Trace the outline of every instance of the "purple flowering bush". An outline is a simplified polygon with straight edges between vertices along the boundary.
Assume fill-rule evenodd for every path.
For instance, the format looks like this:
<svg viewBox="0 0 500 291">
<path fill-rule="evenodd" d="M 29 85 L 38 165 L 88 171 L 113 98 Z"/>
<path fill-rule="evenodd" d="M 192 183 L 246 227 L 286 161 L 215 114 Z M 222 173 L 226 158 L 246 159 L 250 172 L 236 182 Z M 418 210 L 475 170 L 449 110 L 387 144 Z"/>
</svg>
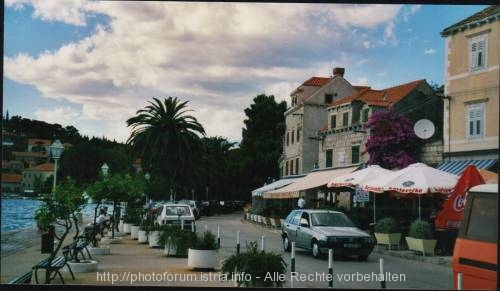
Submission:
<svg viewBox="0 0 500 291">
<path fill-rule="evenodd" d="M 392 107 L 386 110 L 373 113 L 365 127 L 370 130 L 370 135 L 365 145 L 366 149 L 364 153 L 368 153 L 370 157 L 368 162 L 369 166 L 374 164 L 388 169 L 399 168 L 403 168 L 417 161 L 417 156 L 420 144 L 414 133 L 412 121 L 404 115 L 398 114 Z"/>
</svg>

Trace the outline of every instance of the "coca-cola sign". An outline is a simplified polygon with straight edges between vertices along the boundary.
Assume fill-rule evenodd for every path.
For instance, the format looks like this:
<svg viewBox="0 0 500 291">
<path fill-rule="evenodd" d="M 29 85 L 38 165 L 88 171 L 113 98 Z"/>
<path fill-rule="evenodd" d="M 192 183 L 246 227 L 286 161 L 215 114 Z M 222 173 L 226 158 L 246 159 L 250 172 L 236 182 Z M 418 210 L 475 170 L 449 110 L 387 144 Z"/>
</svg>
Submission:
<svg viewBox="0 0 500 291">
<path fill-rule="evenodd" d="M 456 212 L 462 212 L 465 206 L 465 197 L 461 195 L 457 195 L 453 203 L 453 207 Z"/>
</svg>

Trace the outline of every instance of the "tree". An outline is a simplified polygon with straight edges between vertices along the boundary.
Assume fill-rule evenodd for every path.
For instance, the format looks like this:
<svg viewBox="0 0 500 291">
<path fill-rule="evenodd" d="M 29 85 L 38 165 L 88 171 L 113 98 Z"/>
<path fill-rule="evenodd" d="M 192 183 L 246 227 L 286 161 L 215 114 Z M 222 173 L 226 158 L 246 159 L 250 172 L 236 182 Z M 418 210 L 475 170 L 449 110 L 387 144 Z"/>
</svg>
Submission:
<svg viewBox="0 0 500 291">
<path fill-rule="evenodd" d="M 366 143 L 366 149 L 363 153 L 369 153 L 369 159 L 368 164 L 372 165 L 374 164 L 382 167 L 391 169 L 396 168 L 403 168 L 417 161 L 417 154 L 419 150 L 419 143 L 413 131 L 412 121 L 403 115 L 399 114 L 398 115 L 392 107 L 387 110 L 376 112 L 371 116 L 365 127 L 370 130 L 370 135 Z"/>
<path fill-rule="evenodd" d="M 205 136 L 205 130 L 195 117 L 186 114 L 192 110 L 187 110 L 187 101 L 182 102 L 177 98 L 170 97 L 163 100 L 163 102 L 156 98 L 144 108 L 137 111 L 137 115 L 127 120 L 127 125 L 133 129 L 127 143 L 131 145 L 136 155 L 142 158 L 143 168 L 147 171 L 151 172 L 152 179 L 162 176 L 167 178 L 166 187 L 171 189 L 182 186 L 187 186 L 185 181 L 183 182 L 179 179 L 190 177 L 196 160 L 201 152 L 201 145 L 199 135 Z"/>
<path fill-rule="evenodd" d="M 55 235 L 58 241 L 57 245 L 54 249 L 51 255 L 53 259 L 57 254 L 70 230 L 75 224 L 77 237 L 79 231 L 78 226 L 76 212 L 80 211 L 82 206 L 85 201 L 81 189 L 77 187 L 74 180 L 68 177 L 57 186 L 54 192 L 43 196 L 43 203 L 39 209 L 35 212 L 35 218 L 40 229 L 45 230 L 51 225 L 55 224 L 61 227 L 55 227 Z"/>
<path fill-rule="evenodd" d="M 247 117 L 244 122 L 245 126 L 242 133 L 241 150 L 245 159 L 243 163 L 247 173 L 248 182 L 244 187 L 247 194 L 254 188 L 264 183 L 268 177 L 279 177 L 279 166 L 278 161 L 283 149 L 282 142 L 282 138 L 285 128 L 285 122 L 284 115 L 287 106 L 285 100 L 277 104 L 273 95 L 267 96 L 262 94 L 257 96 L 253 99 L 254 103 L 250 107 L 245 109 L 245 113 Z"/>
</svg>

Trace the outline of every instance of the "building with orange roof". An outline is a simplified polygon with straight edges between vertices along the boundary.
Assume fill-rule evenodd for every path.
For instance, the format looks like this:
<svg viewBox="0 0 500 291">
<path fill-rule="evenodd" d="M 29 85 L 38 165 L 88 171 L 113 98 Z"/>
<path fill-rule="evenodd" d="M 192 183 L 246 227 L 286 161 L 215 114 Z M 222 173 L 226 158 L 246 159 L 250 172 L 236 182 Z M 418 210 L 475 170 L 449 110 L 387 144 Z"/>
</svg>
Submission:
<svg viewBox="0 0 500 291">
<path fill-rule="evenodd" d="M 37 191 L 45 182 L 49 177 L 53 176 L 54 172 L 54 163 L 44 163 L 39 165 L 28 168 L 23 171 L 22 180 L 22 186 L 25 192 L 27 189 L 28 191 L 32 190 Z"/>
<path fill-rule="evenodd" d="M 354 93 L 330 103 L 328 109 L 328 122 L 318 136 L 321 141 L 319 145 L 318 158 L 320 168 L 342 167 L 362 164 L 367 161 L 369 157 L 361 154 L 365 151 L 365 145 L 369 136 L 368 130 L 364 127 L 373 113 L 393 106 L 397 112 L 405 115 L 415 122 L 420 119 L 425 118 L 429 119 L 434 123 L 436 128 L 441 128 L 442 120 L 442 100 L 436 96 L 433 90 L 425 80 L 418 80 L 384 89 L 378 90 L 367 87 L 363 87 Z M 428 148 L 424 149 L 421 161 L 433 165 L 441 162 L 442 145 L 441 130 L 428 142 Z"/>
<path fill-rule="evenodd" d="M 10 193 L 14 193 L 18 194 L 21 193 L 21 186 L 22 176 L 21 174 L 9 173 L 1 173 L 1 181 L 2 193 L 5 194 Z"/>
<path fill-rule="evenodd" d="M 312 77 L 305 81 L 290 94 L 291 106 L 285 113 L 286 130 L 283 139 L 283 153 L 279 160 L 279 164 L 282 176 L 296 175 L 310 172 L 314 168 L 317 163 L 317 155 L 319 143 L 317 139 L 311 139 L 312 136 L 316 136 L 318 131 L 323 125 L 327 123 L 327 107 L 330 103 L 352 94 L 358 90 L 344 79 L 345 68 L 334 68 L 332 77 Z"/>
</svg>

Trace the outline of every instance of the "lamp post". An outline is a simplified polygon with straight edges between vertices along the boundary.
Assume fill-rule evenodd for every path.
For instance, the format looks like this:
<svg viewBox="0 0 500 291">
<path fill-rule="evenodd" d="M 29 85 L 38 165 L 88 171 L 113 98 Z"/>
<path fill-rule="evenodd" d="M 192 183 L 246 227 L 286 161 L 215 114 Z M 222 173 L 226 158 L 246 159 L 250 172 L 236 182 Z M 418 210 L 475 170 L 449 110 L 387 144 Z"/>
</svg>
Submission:
<svg viewBox="0 0 500 291">
<path fill-rule="evenodd" d="M 107 163 L 105 163 L 101 166 L 101 170 L 103 175 L 104 176 L 106 177 L 108 173 L 109 169 L 109 165 L 108 167 Z"/>
<path fill-rule="evenodd" d="M 144 178 L 146 179 L 147 183 L 148 187 L 149 186 L 149 182 L 150 178 L 151 177 L 149 173 L 145 173 Z M 149 202 L 148 195 L 146 192 L 146 205 L 149 210 L 149 205 L 150 203 Z"/>
<path fill-rule="evenodd" d="M 64 149 L 64 147 L 61 142 L 61 141 L 57 139 L 57 140 L 54 141 L 50 147 L 50 151 L 55 164 L 54 169 L 53 187 L 52 191 L 54 192 L 56 187 L 57 173 L 57 169 L 58 161 Z"/>
</svg>

